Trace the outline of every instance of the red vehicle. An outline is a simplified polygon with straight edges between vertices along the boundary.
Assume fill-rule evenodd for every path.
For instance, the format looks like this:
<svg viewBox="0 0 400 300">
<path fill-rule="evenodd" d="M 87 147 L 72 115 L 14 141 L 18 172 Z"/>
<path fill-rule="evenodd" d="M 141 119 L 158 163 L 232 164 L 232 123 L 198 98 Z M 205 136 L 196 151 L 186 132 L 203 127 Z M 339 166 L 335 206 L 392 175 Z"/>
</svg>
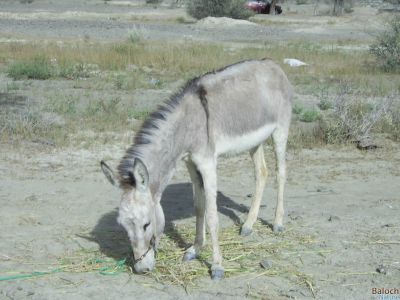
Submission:
<svg viewBox="0 0 400 300">
<path fill-rule="evenodd" d="M 246 8 L 247 8 L 259 14 L 270 14 L 270 11 L 271 3 L 260 0 L 251 0 L 245 3 Z M 275 5 L 275 14 L 281 14 L 282 12 L 282 10 L 281 6 Z"/>
</svg>

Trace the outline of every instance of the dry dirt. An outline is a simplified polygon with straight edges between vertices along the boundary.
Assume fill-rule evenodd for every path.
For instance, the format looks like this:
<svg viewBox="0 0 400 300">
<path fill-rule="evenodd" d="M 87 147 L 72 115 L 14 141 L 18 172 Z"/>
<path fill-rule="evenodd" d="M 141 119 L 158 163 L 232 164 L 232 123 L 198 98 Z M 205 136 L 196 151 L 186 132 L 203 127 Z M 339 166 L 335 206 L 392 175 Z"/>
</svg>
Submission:
<svg viewBox="0 0 400 300">
<path fill-rule="evenodd" d="M 207 277 L 197 282 L 197 286 L 186 290 L 179 286 L 161 284 L 146 276 L 124 273 L 113 276 L 103 275 L 96 271 L 79 273 L 62 272 L 25 279 L 0 281 L 0 299 L 241 299 L 245 298 L 282 299 L 378 299 L 371 292 L 372 288 L 400 288 L 400 197 L 400 145 L 386 140 L 381 148 L 366 152 L 359 151 L 352 146 L 320 147 L 314 149 L 290 150 L 288 154 L 288 179 L 285 201 L 286 210 L 285 219 L 286 232 L 313 237 L 311 250 L 297 253 L 281 253 L 282 261 L 272 261 L 273 265 L 286 263 L 312 278 L 312 284 L 289 277 L 244 275 L 213 282 Z M 0 277 L 56 269 L 62 259 L 79 252 L 102 251 L 115 258 L 122 248 L 129 247 L 126 240 L 116 242 L 113 236 L 124 237 L 124 232 L 116 223 L 116 210 L 120 192 L 108 184 L 100 171 L 99 161 L 105 158 L 115 166 L 132 140 L 133 132 L 115 138 L 116 142 L 105 144 L 93 142 L 88 146 L 61 149 L 28 141 L 17 147 L 7 144 L 0 144 Z M 342 19 L 327 17 L 312 17 L 303 12 L 293 13 L 298 6 L 291 7 L 291 14 L 273 17 L 271 26 L 236 24 L 228 26 L 211 21 L 195 24 L 179 24 L 169 21 L 181 16 L 187 17 L 181 8 L 160 7 L 156 9 L 128 1 L 115 1 L 113 6 L 102 1 L 35 1 L 31 4 L 22 4 L 18 1 L 2 1 L 0 5 L 0 41 L 16 40 L 73 39 L 90 38 L 109 41 L 125 39 L 132 28 L 139 28 L 151 39 L 184 39 L 207 40 L 231 43 L 263 43 L 272 38 L 281 39 L 330 40 L 353 39 L 367 44 L 371 39 L 371 34 L 381 31 L 384 17 L 372 9 L 357 8 L 355 13 Z M 245 219 L 250 200 L 247 196 L 253 192 L 253 174 L 251 162 L 246 153 L 235 157 L 221 158 L 219 168 L 219 209 L 222 226 L 229 227 Z M 175 175 L 162 200 L 167 222 L 177 224 L 194 224 L 189 178 L 183 164 L 179 164 Z M 274 161 L 271 147 L 265 146 L 271 176 L 264 195 L 260 216 L 264 223 L 271 223 L 275 206 Z M 19 92 L 28 97 L 39 98 L 46 87 L 28 89 Z M 163 91 L 157 98 L 162 98 L 170 91 Z M 258 16 L 269 21 L 269 16 Z M 280 239 L 291 239 L 283 234 Z M 41 82 L 31 86 L 48 84 Z M 144 98 L 152 96 L 151 91 Z"/>
</svg>

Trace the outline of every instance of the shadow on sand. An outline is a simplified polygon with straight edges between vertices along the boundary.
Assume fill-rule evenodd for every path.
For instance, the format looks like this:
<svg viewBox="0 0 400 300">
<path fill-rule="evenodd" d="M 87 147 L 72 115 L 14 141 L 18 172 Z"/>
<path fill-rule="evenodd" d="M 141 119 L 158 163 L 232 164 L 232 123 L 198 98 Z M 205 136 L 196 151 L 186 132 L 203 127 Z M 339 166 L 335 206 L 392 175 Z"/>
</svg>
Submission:
<svg viewBox="0 0 400 300">
<path fill-rule="evenodd" d="M 169 185 L 165 191 L 161 201 L 165 216 L 166 226 L 165 232 L 174 240 L 178 247 L 185 248 L 189 246 L 194 241 L 189 241 L 183 240 L 179 233 L 174 230 L 173 221 L 180 220 L 194 216 L 194 212 L 192 186 L 189 182 Z M 131 254 L 130 242 L 124 229 L 116 221 L 118 213 L 116 209 L 102 216 L 95 227 L 91 232 L 91 237 L 85 237 L 85 238 L 98 243 L 100 247 L 101 252 L 108 256 L 118 260 L 125 258 Z M 220 192 L 218 192 L 217 200 L 218 210 L 221 214 L 228 216 L 236 225 L 242 223 L 235 211 L 242 213 L 248 212 L 248 207 L 237 203 L 224 195 Z"/>
</svg>

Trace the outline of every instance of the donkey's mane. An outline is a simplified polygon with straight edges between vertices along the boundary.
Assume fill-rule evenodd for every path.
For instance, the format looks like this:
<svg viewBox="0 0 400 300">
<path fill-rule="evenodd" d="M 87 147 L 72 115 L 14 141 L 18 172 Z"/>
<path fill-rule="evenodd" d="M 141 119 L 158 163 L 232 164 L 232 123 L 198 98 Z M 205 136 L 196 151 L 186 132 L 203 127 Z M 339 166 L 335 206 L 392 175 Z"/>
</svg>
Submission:
<svg viewBox="0 0 400 300">
<path fill-rule="evenodd" d="M 121 180 L 121 184 L 132 184 L 132 169 L 135 158 L 141 158 L 142 156 L 141 149 L 143 145 L 151 144 L 152 140 L 151 138 L 159 128 L 160 122 L 166 121 L 168 116 L 176 109 L 182 101 L 184 94 L 190 91 L 196 92 L 197 83 L 201 75 L 190 80 L 177 92 L 173 95 L 148 116 L 135 136 L 133 144 L 129 147 L 119 165 L 118 168 Z"/>
<path fill-rule="evenodd" d="M 121 183 L 123 185 L 135 185 L 132 181 L 132 170 L 135 158 L 142 158 L 143 155 L 141 151 L 144 145 L 150 144 L 152 141 L 152 136 L 160 129 L 159 127 L 160 123 L 166 121 L 168 116 L 176 109 L 182 101 L 184 94 L 190 92 L 199 94 L 199 98 L 206 110 L 206 113 L 208 113 L 204 97 L 205 92 L 204 87 L 198 84 L 199 79 L 207 75 L 219 73 L 233 66 L 249 61 L 250 60 L 244 60 L 216 70 L 208 72 L 200 76 L 194 78 L 190 80 L 177 92 L 150 114 L 141 127 L 134 139 L 134 143 L 129 147 L 120 163 L 118 167 Z"/>
</svg>

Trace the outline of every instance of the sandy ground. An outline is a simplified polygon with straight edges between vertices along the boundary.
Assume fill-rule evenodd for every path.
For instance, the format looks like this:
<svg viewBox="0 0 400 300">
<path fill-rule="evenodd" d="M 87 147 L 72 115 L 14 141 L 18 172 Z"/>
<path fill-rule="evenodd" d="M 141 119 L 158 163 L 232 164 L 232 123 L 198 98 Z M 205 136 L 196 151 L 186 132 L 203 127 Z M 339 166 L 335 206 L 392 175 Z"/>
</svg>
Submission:
<svg viewBox="0 0 400 300">
<path fill-rule="evenodd" d="M 195 287 L 185 291 L 182 287 L 159 284 L 149 277 L 123 273 L 116 276 L 106 276 L 96 272 L 74 273 L 64 272 L 23 280 L 0 281 L 0 299 L 216 299 L 242 299 L 246 297 L 268 299 L 378 299 L 371 292 L 372 288 L 400 288 L 400 243 L 399 239 L 400 219 L 400 146 L 385 139 L 382 148 L 369 152 L 360 152 L 351 146 L 293 150 L 288 153 L 288 181 L 285 199 L 286 212 L 285 219 L 286 231 L 314 237 L 313 251 L 304 251 L 295 256 L 282 252 L 282 260 L 313 279 L 313 293 L 307 284 L 289 278 L 246 275 L 213 282 L 208 278 L 201 279 Z M 99 160 L 106 158 L 115 166 L 132 139 L 133 133 L 128 132 L 113 143 L 103 145 L 94 143 L 84 147 L 61 149 L 27 141 L 18 148 L 7 144 L 0 145 L 0 277 L 37 271 L 46 271 L 57 267 L 61 259 L 80 251 L 101 251 L 114 258 L 129 246 L 126 240 L 115 242 L 114 237 L 126 236 L 115 220 L 120 193 L 107 183 L 99 169 Z M 165 7 L 155 9 L 127 1 L 118 5 L 106 5 L 101 1 L 64 1 L 57 3 L 36 0 L 31 4 L 21 4 L 17 1 L 2 1 L 0 5 L 0 41 L 19 39 L 31 40 L 91 38 L 101 40 L 121 40 L 127 37 L 130 30 L 139 28 L 151 39 L 190 39 L 236 43 L 266 42 L 269 38 L 335 40 L 352 39 L 368 43 L 372 33 L 382 29 L 383 16 L 370 9 L 357 8 L 359 13 L 345 17 L 345 23 L 329 17 L 302 17 L 292 11 L 292 15 L 273 17 L 271 26 L 252 25 L 246 24 L 227 26 L 205 22 L 197 24 L 180 24 L 169 22 L 169 18 L 186 17 L 182 9 Z M 219 210 L 222 227 L 229 227 L 245 219 L 250 200 L 247 196 L 253 192 L 253 174 L 251 161 L 246 153 L 235 157 L 221 158 L 219 168 Z M 179 164 L 173 180 L 164 195 L 162 202 L 168 223 L 194 224 L 189 178 L 183 164 Z M 266 156 L 270 171 L 270 179 L 265 192 L 260 215 L 261 220 L 272 222 L 275 205 L 274 158 L 270 147 L 266 145 Z M 31 87 L 18 92 L 32 99 L 44 97 L 45 82 L 34 82 Z M 151 95 L 157 103 L 171 91 L 150 91 L 141 97 L 147 100 Z M 381 265 L 386 272 L 376 272 Z M 66 89 L 65 83 L 55 83 Z M 283 234 L 282 239 L 291 239 Z M 257 16 L 268 20 L 268 16 Z"/>
<path fill-rule="evenodd" d="M 302 253 L 292 262 L 300 271 L 312 276 L 317 299 L 373 299 L 371 292 L 372 287 L 396 287 L 400 276 L 400 263 L 398 238 L 400 205 L 399 198 L 400 153 L 398 145 L 388 144 L 385 149 L 367 153 L 355 151 L 353 147 L 290 151 L 288 157 L 289 176 L 286 195 L 286 230 L 314 236 L 315 249 L 327 251 L 323 257 L 316 252 Z M 124 145 L 102 146 L 86 150 L 72 149 L 61 151 L 38 147 L 32 144 L 23 149 L 2 148 L 0 176 L 1 180 L 0 198 L 2 205 L 0 223 L 1 229 L 0 260 L 2 273 L 9 274 L 48 270 L 62 258 L 82 249 L 95 250 L 104 247 L 118 254 L 120 245 L 104 238 L 109 233 L 124 234 L 115 221 L 119 192 L 109 185 L 99 171 L 98 161 L 106 156 L 121 157 Z M 242 298 L 249 295 L 249 288 L 254 294 L 267 299 L 308 298 L 313 296 L 307 286 L 284 278 L 247 276 L 227 279 L 219 283 L 212 283 L 207 277 L 187 295 L 183 288 L 159 284 L 144 276 L 121 274 L 117 276 L 106 276 L 95 273 L 62 273 L 29 280 L 20 280 L 0 283 L 0 295 L 6 299 L 93 299 L 105 294 L 107 298 L 131 299 L 156 298 L 168 299 L 193 298 Z M 222 226 L 232 226 L 238 220 L 243 220 L 250 203 L 247 195 L 253 192 L 252 164 L 247 154 L 235 158 L 221 158 L 219 170 L 219 209 Z M 193 224 L 191 190 L 183 164 L 179 164 L 175 175 L 162 200 L 168 222 Z M 272 222 L 276 191 L 274 181 L 270 178 L 259 217 L 268 222 Z M 274 164 L 272 152 L 267 146 L 267 161 L 270 166 Z M 388 270 L 386 275 L 375 271 L 381 264 Z M 91 233 L 98 241 L 89 241 L 81 236 Z"/>
</svg>

